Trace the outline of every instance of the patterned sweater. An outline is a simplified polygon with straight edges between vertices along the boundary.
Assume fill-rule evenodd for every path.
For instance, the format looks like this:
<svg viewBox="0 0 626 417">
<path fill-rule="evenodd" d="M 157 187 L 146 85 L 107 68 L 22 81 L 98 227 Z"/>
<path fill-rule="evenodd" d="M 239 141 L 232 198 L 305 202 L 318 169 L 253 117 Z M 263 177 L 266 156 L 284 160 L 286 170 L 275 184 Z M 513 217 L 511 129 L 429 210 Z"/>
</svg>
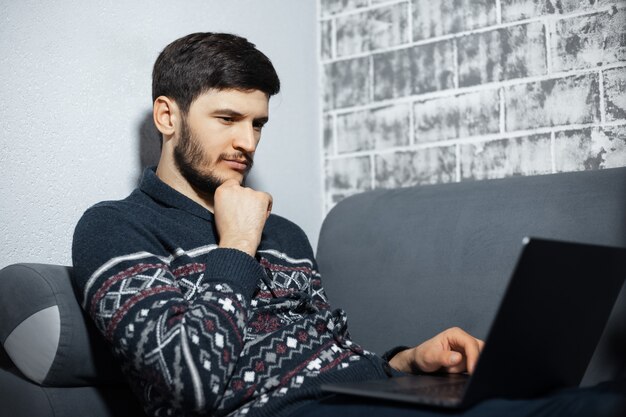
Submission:
<svg viewBox="0 0 626 417">
<path fill-rule="evenodd" d="M 267 221 L 255 259 L 239 250 L 218 248 L 213 214 L 159 180 L 151 168 L 144 172 L 140 187 L 124 200 L 100 203 L 87 210 L 76 227 L 73 243 L 74 282 L 80 302 L 110 345 L 135 393 L 150 416 L 276 416 L 287 415 L 321 395 L 320 384 L 327 382 L 383 378 L 391 374 L 387 362 L 349 341 L 344 311 L 330 309 L 309 242 L 301 229 L 283 218 L 272 214 Z"/>
</svg>

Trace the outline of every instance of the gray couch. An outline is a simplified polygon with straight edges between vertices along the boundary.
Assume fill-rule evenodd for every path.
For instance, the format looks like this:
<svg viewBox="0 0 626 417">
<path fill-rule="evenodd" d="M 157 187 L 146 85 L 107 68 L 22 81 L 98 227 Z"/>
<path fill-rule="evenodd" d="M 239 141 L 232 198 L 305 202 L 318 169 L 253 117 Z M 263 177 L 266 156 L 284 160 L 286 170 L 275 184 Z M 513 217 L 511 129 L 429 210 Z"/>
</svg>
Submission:
<svg viewBox="0 0 626 417">
<path fill-rule="evenodd" d="M 480 337 L 484 337 L 515 262 L 524 236 L 554 238 L 626 247 L 626 167 L 607 170 L 374 191 L 343 200 L 329 213 L 322 227 L 317 254 L 319 265 L 331 303 L 347 310 L 353 339 L 370 350 L 382 352 L 393 345 L 417 343 L 452 325 L 458 325 Z M 68 267 L 37 264 L 15 264 L 0 270 L 0 368 L 0 414 L 9 416 L 142 416 L 141 412 L 94 328 L 85 319 L 73 295 Z M 583 381 L 586 385 L 626 375 L 626 292 L 624 288 Z"/>
</svg>

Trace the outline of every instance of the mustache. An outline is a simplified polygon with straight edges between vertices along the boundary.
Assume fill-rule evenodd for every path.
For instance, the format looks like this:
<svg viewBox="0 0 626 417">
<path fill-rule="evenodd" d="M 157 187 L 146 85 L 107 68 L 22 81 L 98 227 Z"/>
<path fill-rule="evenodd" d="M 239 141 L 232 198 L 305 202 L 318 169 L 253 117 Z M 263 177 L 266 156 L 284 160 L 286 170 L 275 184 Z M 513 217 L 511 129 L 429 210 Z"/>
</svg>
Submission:
<svg viewBox="0 0 626 417">
<path fill-rule="evenodd" d="M 248 153 L 242 152 L 237 152 L 230 154 L 226 153 L 222 153 L 218 158 L 219 161 L 225 160 L 229 160 L 243 162 L 248 166 L 248 170 L 251 169 L 254 163 L 252 155 Z"/>
</svg>

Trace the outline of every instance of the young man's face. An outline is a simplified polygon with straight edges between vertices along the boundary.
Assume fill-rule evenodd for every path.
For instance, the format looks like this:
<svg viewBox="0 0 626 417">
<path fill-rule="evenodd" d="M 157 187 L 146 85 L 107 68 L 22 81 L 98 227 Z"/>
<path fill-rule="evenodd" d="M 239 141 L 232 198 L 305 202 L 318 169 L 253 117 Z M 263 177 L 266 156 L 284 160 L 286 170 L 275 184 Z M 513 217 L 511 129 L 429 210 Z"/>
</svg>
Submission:
<svg viewBox="0 0 626 417">
<path fill-rule="evenodd" d="M 199 96 L 190 106 L 187 117 L 183 119 L 179 137 L 174 152 L 174 159 L 179 170 L 188 182 L 199 192 L 212 194 L 219 185 L 228 179 L 235 179 L 243 184 L 245 178 L 252 166 L 254 153 L 259 142 L 262 128 L 268 119 L 268 95 L 258 90 L 245 91 L 235 90 L 212 90 Z"/>
</svg>

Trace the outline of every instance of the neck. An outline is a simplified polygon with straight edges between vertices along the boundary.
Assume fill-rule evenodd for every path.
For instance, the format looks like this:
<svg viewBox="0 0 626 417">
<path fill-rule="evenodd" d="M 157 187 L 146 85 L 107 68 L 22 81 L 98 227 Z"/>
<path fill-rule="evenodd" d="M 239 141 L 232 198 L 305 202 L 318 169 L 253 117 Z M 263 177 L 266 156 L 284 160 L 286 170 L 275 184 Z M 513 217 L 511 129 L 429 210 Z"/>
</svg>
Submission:
<svg viewBox="0 0 626 417">
<path fill-rule="evenodd" d="M 178 169 L 173 159 L 174 158 L 168 158 L 162 153 L 157 167 L 156 174 L 159 179 L 174 189 L 202 206 L 212 213 L 214 212 L 214 208 L 213 195 L 208 195 L 197 190 L 185 179 Z"/>
</svg>

